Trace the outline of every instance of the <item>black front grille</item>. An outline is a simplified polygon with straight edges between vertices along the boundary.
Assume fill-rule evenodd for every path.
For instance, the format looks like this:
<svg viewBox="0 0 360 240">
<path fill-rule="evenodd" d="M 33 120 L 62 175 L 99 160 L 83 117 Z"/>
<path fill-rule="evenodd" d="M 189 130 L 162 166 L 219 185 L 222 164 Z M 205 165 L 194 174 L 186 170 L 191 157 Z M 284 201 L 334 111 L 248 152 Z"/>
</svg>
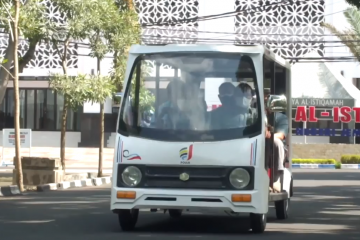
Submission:
<svg viewBox="0 0 360 240">
<path fill-rule="evenodd" d="M 165 189 L 169 188 L 184 189 L 203 189 L 226 190 L 234 189 L 229 182 L 229 175 L 232 170 L 238 167 L 210 167 L 188 166 L 184 167 L 180 166 L 178 167 L 137 165 L 132 165 L 137 167 L 142 171 L 143 177 L 142 182 L 136 187 L 147 188 L 160 188 Z M 250 184 L 242 190 L 252 190 L 254 187 L 254 167 L 242 167 L 249 172 L 251 179 Z M 117 183 L 118 187 L 126 187 L 122 181 L 121 173 L 128 165 L 120 164 L 118 168 L 118 176 Z M 182 173 L 186 173 L 190 176 L 188 181 L 184 181 L 180 180 L 180 176 Z"/>
</svg>

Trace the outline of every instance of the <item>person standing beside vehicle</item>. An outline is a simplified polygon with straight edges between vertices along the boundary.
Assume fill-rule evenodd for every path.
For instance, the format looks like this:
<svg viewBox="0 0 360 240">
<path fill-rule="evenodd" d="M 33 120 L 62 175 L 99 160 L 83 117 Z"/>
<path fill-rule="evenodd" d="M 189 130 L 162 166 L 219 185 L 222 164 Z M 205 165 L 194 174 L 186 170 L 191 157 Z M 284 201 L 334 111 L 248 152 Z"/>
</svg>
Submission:
<svg viewBox="0 0 360 240">
<path fill-rule="evenodd" d="M 281 192 L 281 187 L 280 180 L 278 175 L 279 171 L 284 171 L 287 150 L 286 149 L 286 141 L 288 134 L 289 130 L 288 117 L 284 114 L 277 111 L 274 115 L 274 127 L 268 125 L 266 131 L 266 138 L 270 139 L 273 133 L 274 137 L 274 156 L 277 166 L 278 166 L 276 174 L 276 178 L 274 178 L 274 190 Z M 265 105 L 266 106 L 270 92 L 264 91 Z M 265 109 L 267 117 L 271 113 L 268 109 Z M 273 131 L 271 131 L 272 129 L 273 127 Z"/>
</svg>

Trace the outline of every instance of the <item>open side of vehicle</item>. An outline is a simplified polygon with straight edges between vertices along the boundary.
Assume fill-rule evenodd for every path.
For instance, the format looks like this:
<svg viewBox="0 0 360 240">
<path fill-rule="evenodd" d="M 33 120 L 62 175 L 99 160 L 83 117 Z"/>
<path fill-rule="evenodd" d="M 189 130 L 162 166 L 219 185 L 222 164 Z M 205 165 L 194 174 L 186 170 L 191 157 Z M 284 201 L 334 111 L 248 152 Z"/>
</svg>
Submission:
<svg viewBox="0 0 360 240">
<path fill-rule="evenodd" d="M 118 127 L 114 157 L 113 178 L 111 196 L 111 210 L 118 215 L 121 228 L 125 231 L 131 230 L 135 227 L 139 214 L 139 209 L 150 209 L 154 212 L 162 209 L 174 218 L 181 217 L 183 210 L 192 209 L 211 209 L 223 211 L 235 216 L 239 213 L 249 213 L 252 232 L 261 233 L 266 229 L 266 216 L 268 212 L 269 202 L 274 202 L 278 219 L 287 219 L 289 204 L 292 195 L 291 150 L 291 121 L 288 121 L 287 133 L 284 140 L 286 160 L 284 168 L 278 160 L 278 148 L 274 148 L 275 131 L 266 139 L 268 125 L 275 126 L 277 114 L 291 116 L 291 102 L 287 102 L 291 95 L 290 64 L 262 46 L 233 46 L 199 45 L 142 46 L 136 45 L 131 48 L 125 78 L 125 85 L 118 120 Z M 269 90 L 269 95 L 263 93 L 265 89 Z"/>
</svg>

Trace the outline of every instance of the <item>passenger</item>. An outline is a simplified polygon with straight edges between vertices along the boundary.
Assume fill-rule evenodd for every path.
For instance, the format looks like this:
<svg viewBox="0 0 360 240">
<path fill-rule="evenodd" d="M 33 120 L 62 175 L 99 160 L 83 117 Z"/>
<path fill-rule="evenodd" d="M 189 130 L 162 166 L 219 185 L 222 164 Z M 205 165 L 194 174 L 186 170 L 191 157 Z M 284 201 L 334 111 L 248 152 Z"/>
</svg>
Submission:
<svg viewBox="0 0 360 240">
<path fill-rule="evenodd" d="M 154 124 L 155 126 L 156 120 L 158 117 L 158 116 L 163 115 L 163 109 L 166 108 L 171 107 L 172 103 L 171 98 L 171 91 L 173 83 L 175 80 L 169 82 L 166 89 L 167 93 L 167 96 L 168 100 L 161 104 L 160 104 L 156 113 L 152 115 L 151 119 L 151 123 L 152 127 Z M 160 121 L 159 119 L 158 123 Z"/>
<path fill-rule="evenodd" d="M 238 85 L 238 87 L 236 93 L 236 103 L 239 108 L 242 115 L 244 117 L 246 126 L 248 126 L 252 124 L 255 120 L 257 118 L 257 114 L 256 110 L 251 107 L 253 102 L 253 91 L 252 87 L 248 84 L 244 82 L 243 82 Z"/>
<path fill-rule="evenodd" d="M 218 94 L 219 99 L 222 104 L 221 106 L 211 112 L 211 125 L 213 129 L 217 129 L 236 128 L 242 127 L 244 124 L 240 116 L 239 107 L 236 106 L 235 100 L 235 96 L 234 96 L 236 88 L 231 82 L 226 82 L 221 84 L 219 88 L 219 96 Z"/>
<path fill-rule="evenodd" d="M 168 101 L 167 101 L 159 107 L 159 113 L 156 121 L 158 127 L 168 129 L 188 129 L 190 125 L 188 117 L 186 115 L 186 110 L 190 107 L 186 94 L 185 84 L 182 80 L 174 79 L 169 84 L 167 88 L 168 92 Z"/>
<path fill-rule="evenodd" d="M 273 160 L 277 161 L 278 165 L 278 171 L 283 171 L 284 169 L 284 165 L 286 157 L 286 152 L 285 148 L 286 144 L 286 139 L 289 131 L 288 118 L 285 114 L 278 112 L 274 114 L 274 149 L 275 153 L 274 155 L 275 159 Z M 275 179 L 274 184 L 274 190 L 279 191 L 277 192 L 281 191 L 280 183 L 279 179 Z M 269 91 L 264 91 L 265 101 L 265 107 L 268 100 L 269 95 Z M 272 134 L 271 133 L 267 128 L 266 133 L 266 138 L 271 138 Z M 267 117 L 270 113 L 269 110 L 265 109 Z M 273 128 L 270 125 L 269 128 Z"/>
</svg>

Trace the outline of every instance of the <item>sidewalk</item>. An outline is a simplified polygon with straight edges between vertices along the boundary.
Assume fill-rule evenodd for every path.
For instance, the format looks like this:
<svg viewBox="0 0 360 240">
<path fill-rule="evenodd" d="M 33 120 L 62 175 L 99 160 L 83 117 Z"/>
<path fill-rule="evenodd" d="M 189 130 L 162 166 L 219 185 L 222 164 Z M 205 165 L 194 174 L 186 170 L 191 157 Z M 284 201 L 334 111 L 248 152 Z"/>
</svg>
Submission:
<svg viewBox="0 0 360 240">
<path fill-rule="evenodd" d="M 80 161 L 84 162 L 98 162 L 98 156 L 99 151 L 98 148 L 66 148 L 65 157 L 66 161 L 76 162 Z M 31 157 L 41 157 L 56 158 L 60 158 L 60 148 L 46 147 L 31 147 Z M 4 151 L 4 162 L 12 162 L 15 154 L 15 150 L 7 147 Z M 114 148 L 104 148 L 104 152 L 103 156 L 104 162 L 109 161 L 113 161 L 114 152 Z M 29 149 L 21 149 L 21 155 L 29 157 Z M 0 161 L 3 157 L 2 147 L 0 147 Z"/>
</svg>

